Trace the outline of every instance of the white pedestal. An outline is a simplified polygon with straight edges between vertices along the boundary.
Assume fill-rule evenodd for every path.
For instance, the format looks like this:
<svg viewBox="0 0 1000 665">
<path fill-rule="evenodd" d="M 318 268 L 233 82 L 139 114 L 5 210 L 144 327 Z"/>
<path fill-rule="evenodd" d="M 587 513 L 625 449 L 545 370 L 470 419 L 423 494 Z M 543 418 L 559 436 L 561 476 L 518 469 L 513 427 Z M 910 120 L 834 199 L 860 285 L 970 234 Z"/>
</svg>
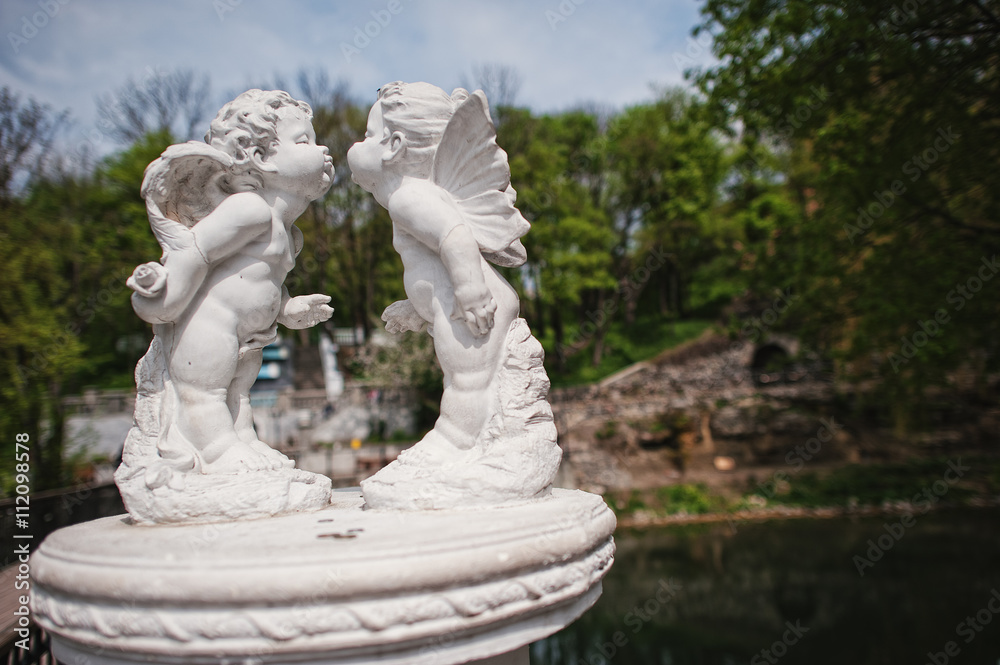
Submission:
<svg viewBox="0 0 1000 665">
<path fill-rule="evenodd" d="M 556 490 L 546 499 L 504 507 L 422 512 L 363 511 L 360 491 L 335 492 L 333 506 L 320 512 L 222 524 L 133 526 L 125 516 L 102 519 L 56 531 L 32 555 L 32 606 L 36 620 L 51 633 L 55 655 L 65 664 L 216 663 L 451 665 L 481 661 L 489 665 L 526 665 L 527 644 L 556 632 L 582 614 L 600 596 L 600 581 L 613 560 L 615 518 L 600 497 L 578 491 Z"/>
</svg>

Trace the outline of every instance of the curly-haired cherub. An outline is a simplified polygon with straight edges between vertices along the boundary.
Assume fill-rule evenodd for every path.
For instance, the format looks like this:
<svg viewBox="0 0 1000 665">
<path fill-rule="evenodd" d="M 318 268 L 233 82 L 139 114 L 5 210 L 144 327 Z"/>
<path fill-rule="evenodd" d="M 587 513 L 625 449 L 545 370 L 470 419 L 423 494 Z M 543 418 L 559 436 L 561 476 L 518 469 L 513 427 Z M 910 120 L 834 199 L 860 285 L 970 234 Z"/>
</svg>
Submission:
<svg viewBox="0 0 1000 665">
<path fill-rule="evenodd" d="M 333 311 L 326 295 L 290 297 L 283 283 L 302 247 L 302 234 L 293 224 L 311 202 L 322 196 L 332 184 L 333 165 L 327 148 L 316 143 L 310 106 L 281 91 L 248 90 L 222 108 L 212 123 L 205 143 L 193 142 L 172 146 L 148 167 L 142 189 L 154 233 L 164 250 L 161 262 L 141 265 L 129 280 L 134 310 L 152 325 L 166 369 L 158 423 L 157 450 L 161 462 L 146 465 L 149 487 L 168 482 L 173 470 L 228 474 L 292 467 L 292 461 L 256 438 L 248 395 L 261 367 L 262 348 L 276 340 L 278 323 L 290 328 L 305 328 L 329 319 Z"/>
<path fill-rule="evenodd" d="M 430 83 L 395 83 L 383 86 L 370 113 L 365 138 L 347 152 L 353 179 L 387 209 L 394 225 L 393 244 L 403 260 L 406 300 L 391 304 L 383 314 L 388 332 L 418 331 L 427 325 L 445 378 L 439 417 L 433 429 L 400 459 L 362 484 L 368 505 L 409 508 L 444 507 L 454 501 L 470 502 L 534 496 L 546 491 L 561 458 L 545 397 L 549 383 L 541 366 L 542 350 L 518 315 L 519 301 L 514 289 L 491 264 L 517 267 L 527 259 L 520 239 L 531 226 L 515 208 L 506 153 L 498 147 L 485 94 L 458 89 L 450 95 Z M 413 478 L 424 480 L 423 488 L 410 485 Z M 438 482 L 440 491 L 426 488 Z"/>
</svg>

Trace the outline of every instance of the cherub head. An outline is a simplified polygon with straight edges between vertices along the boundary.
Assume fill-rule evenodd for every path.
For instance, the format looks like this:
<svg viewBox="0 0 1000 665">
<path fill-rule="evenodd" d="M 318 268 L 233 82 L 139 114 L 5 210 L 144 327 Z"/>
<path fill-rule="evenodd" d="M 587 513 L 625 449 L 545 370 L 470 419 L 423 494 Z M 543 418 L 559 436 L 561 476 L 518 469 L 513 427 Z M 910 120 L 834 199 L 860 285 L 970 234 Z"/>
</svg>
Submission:
<svg viewBox="0 0 1000 665">
<path fill-rule="evenodd" d="M 313 200 L 323 195 L 332 184 L 333 167 L 327 147 L 317 145 L 311 122 L 313 112 L 307 102 L 296 100 L 284 91 L 267 91 L 252 89 L 243 93 L 223 107 L 213 121 L 205 138 L 212 146 L 234 158 L 236 163 L 231 184 L 234 190 L 249 189 L 262 190 L 267 184 L 294 191 Z"/>
<path fill-rule="evenodd" d="M 410 83 L 394 82 L 385 85 L 378 91 L 378 99 L 370 111 L 365 139 L 355 144 L 348 152 L 348 160 L 354 181 L 369 191 L 373 191 L 385 171 L 421 178 L 429 178 L 438 145 L 457 106 L 470 95 L 466 90 L 459 88 L 449 95 L 439 87 L 426 83 Z"/>
</svg>

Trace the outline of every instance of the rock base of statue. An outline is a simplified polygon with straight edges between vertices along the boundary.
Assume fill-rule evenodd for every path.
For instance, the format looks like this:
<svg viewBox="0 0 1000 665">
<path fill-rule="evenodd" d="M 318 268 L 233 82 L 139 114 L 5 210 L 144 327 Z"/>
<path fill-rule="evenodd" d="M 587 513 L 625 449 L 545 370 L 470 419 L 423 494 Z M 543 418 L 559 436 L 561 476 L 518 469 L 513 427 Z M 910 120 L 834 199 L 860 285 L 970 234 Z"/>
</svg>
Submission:
<svg viewBox="0 0 1000 665">
<path fill-rule="evenodd" d="M 372 507 L 416 511 L 476 505 L 487 505 L 544 497 L 558 471 L 562 456 L 550 406 L 546 400 L 550 383 L 543 366 L 544 352 L 539 342 L 532 336 L 525 320 L 518 318 L 512 322 L 505 341 L 505 356 L 493 384 L 490 414 L 475 445 L 467 450 L 459 450 L 445 444 L 451 450 L 443 451 L 441 446 L 425 440 L 406 450 L 397 459 L 361 484 L 367 504 Z"/>
<path fill-rule="evenodd" d="M 255 519 L 289 513 L 318 510 L 329 504 L 331 493 L 331 480 L 325 476 L 291 468 L 291 460 L 262 443 L 261 448 L 277 468 L 250 473 L 218 474 L 201 474 L 191 451 L 174 451 L 172 460 L 164 459 L 160 447 L 161 431 L 170 420 L 176 402 L 169 376 L 164 349 L 166 335 L 162 331 L 155 335 L 147 352 L 137 365 L 135 372 L 137 391 L 133 423 L 124 445 L 122 462 L 115 474 L 115 480 L 131 518 L 140 523 L 172 523 L 217 522 L 242 519 Z"/>
<path fill-rule="evenodd" d="M 106 518 L 62 529 L 49 536 L 31 557 L 33 616 L 50 633 L 55 657 L 67 665 L 218 662 L 445 665 L 471 662 L 527 664 L 525 645 L 558 631 L 585 611 L 601 593 L 601 579 L 613 561 L 615 517 L 598 495 L 556 489 L 543 499 L 509 505 L 412 513 L 366 509 L 359 490 L 334 491 L 332 505 L 322 511 L 226 523 L 146 526 L 136 524 L 126 516 Z"/>
</svg>

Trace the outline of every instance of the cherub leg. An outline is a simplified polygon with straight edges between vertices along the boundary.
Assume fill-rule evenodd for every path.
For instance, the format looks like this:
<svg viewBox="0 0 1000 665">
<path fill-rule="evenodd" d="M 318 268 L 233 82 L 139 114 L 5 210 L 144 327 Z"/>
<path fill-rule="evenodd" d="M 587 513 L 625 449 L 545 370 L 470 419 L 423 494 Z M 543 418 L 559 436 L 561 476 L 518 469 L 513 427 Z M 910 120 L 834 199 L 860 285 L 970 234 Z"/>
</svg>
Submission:
<svg viewBox="0 0 1000 665">
<path fill-rule="evenodd" d="M 466 449 L 473 446 L 490 413 L 492 384 L 498 371 L 506 345 L 506 336 L 518 310 L 517 296 L 506 282 L 491 280 L 490 286 L 498 305 L 494 320 L 494 327 L 484 336 L 474 336 L 464 321 L 451 319 L 451 303 L 435 303 L 434 324 L 434 340 L 436 353 L 444 373 L 444 388 L 439 417 L 432 432 L 441 437 L 457 448 Z"/>
<path fill-rule="evenodd" d="M 253 349 L 245 352 L 243 357 L 237 360 L 235 376 L 228 389 L 228 405 L 233 417 L 235 429 L 238 437 L 270 462 L 270 468 L 294 467 L 294 462 L 286 456 L 259 440 L 254 428 L 249 392 L 257 377 L 262 363 L 262 349 Z"/>
<path fill-rule="evenodd" d="M 170 431 L 173 436 L 180 436 L 194 446 L 202 462 L 202 471 L 214 473 L 231 473 L 269 468 L 270 464 L 237 435 L 233 416 L 228 403 L 229 388 L 235 378 L 237 363 L 238 341 L 234 331 L 227 330 L 219 319 L 213 319 L 208 312 L 201 312 L 189 320 L 175 335 L 175 345 L 170 357 L 169 370 L 177 397 L 176 409 Z"/>
</svg>

